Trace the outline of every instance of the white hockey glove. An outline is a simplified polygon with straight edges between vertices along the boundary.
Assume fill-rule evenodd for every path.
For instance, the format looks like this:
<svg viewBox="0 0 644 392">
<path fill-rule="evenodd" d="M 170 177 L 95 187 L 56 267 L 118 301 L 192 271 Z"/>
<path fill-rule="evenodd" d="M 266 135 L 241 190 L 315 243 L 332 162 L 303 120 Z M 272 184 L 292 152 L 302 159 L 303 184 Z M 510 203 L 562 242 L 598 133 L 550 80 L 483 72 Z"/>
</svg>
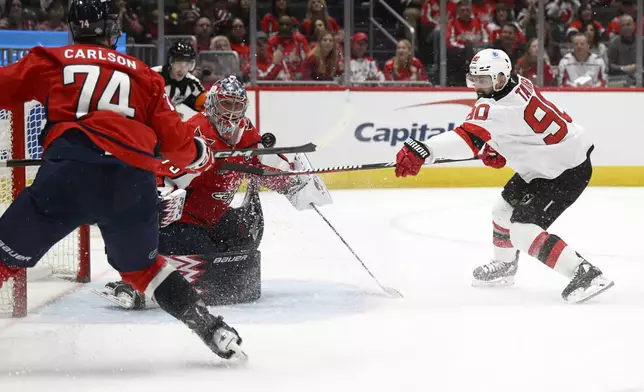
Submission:
<svg viewBox="0 0 644 392">
<path fill-rule="evenodd" d="M 186 197 L 186 191 L 183 189 L 174 189 L 170 187 L 160 187 L 158 190 L 160 206 L 159 209 L 159 227 L 165 227 L 181 218 Z"/>
<path fill-rule="evenodd" d="M 323 180 L 318 175 L 302 175 L 294 177 L 291 185 L 286 193 L 286 197 L 295 208 L 300 211 L 312 208 L 309 204 L 314 204 L 318 206 L 334 203 Z M 309 161 L 305 154 L 295 154 L 291 165 L 293 170 L 308 170 L 312 169 Z"/>
</svg>

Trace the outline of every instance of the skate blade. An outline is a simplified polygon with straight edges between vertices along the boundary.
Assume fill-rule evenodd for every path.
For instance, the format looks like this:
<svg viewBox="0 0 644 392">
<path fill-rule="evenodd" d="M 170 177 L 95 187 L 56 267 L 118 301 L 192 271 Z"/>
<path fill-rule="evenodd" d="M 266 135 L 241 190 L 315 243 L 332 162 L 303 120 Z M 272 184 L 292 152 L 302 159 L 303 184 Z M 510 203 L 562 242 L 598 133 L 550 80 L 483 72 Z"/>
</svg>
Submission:
<svg viewBox="0 0 644 392">
<path fill-rule="evenodd" d="M 484 281 L 478 280 L 474 278 L 472 280 L 472 287 L 505 287 L 514 285 L 515 281 L 515 276 L 509 276 L 511 277 L 506 277 L 490 281 Z"/>
<path fill-rule="evenodd" d="M 565 299 L 566 302 L 572 304 L 580 304 L 585 302 L 604 292 L 605 291 L 614 286 L 614 281 L 608 281 L 610 282 L 602 286 L 595 286 L 596 290 L 587 290 L 583 293 L 588 295 L 577 297 L 577 298 L 569 296 L 568 299 Z"/>
<path fill-rule="evenodd" d="M 238 344 L 234 342 L 230 342 L 227 347 L 230 350 L 234 352 L 233 356 L 228 360 L 232 360 L 236 362 L 245 362 L 248 360 L 248 356 L 241 348 Z"/>
<path fill-rule="evenodd" d="M 117 297 L 113 295 L 108 292 L 95 289 L 90 290 L 95 294 L 118 306 L 123 308 L 128 309 L 132 308 L 132 301 L 123 298 Z"/>
</svg>

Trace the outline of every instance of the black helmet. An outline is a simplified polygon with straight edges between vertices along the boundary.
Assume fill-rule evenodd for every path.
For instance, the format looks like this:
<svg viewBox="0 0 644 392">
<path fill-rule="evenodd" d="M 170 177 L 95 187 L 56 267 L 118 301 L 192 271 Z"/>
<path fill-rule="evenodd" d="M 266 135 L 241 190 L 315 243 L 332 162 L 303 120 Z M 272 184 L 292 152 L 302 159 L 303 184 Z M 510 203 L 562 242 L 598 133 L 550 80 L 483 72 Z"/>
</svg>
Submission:
<svg viewBox="0 0 644 392">
<path fill-rule="evenodd" d="M 121 29 L 118 18 L 119 13 L 113 1 L 111 0 L 72 0 L 68 15 L 68 21 L 72 36 L 75 42 L 91 42 L 94 40 L 106 38 L 118 38 L 121 34 Z M 116 39 L 112 45 L 116 47 Z"/>
<path fill-rule="evenodd" d="M 185 42 L 179 41 L 172 44 L 168 51 L 167 55 L 167 59 L 169 66 L 175 61 L 183 61 L 188 62 L 192 64 L 191 68 L 194 68 L 194 64 L 196 61 L 197 54 L 193 46 Z M 192 69 L 189 70 L 192 71 Z"/>
</svg>

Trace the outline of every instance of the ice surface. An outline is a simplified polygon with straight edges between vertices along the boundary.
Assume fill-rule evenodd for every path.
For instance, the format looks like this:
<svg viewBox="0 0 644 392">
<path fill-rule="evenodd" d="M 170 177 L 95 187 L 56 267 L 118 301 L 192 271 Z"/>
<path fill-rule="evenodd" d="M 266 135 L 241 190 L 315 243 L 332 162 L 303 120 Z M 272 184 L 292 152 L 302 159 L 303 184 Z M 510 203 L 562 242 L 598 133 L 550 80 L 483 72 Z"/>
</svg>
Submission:
<svg viewBox="0 0 644 392">
<path fill-rule="evenodd" d="M 641 366 L 644 348 L 644 188 L 591 188 L 551 229 L 615 280 L 617 286 L 585 305 L 566 305 L 559 296 L 567 281 L 528 256 L 521 257 L 516 287 L 500 289 L 471 288 L 471 269 L 489 259 L 491 234 L 490 211 L 499 189 L 334 191 L 335 204 L 321 209 L 384 284 L 399 289 L 406 297 L 398 300 L 383 296 L 360 265 L 313 211 L 297 212 L 278 194 L 262 194 L 267 222 L 262 247 L 263 296 L 258 303 L 214 309 L 241 332 L 250 361 L 242 366 L 227 367 L 182 325 L 157 309 L 125 313 L 89 292 L 118 277 L 106 264 L 101 243 L 93 232 L 93 283 L 84 286 L 55 282 L 57 293 L 45 298 L 46 290 L 31 290 L 30 316 L 21 320 L 0 320 L 0 391 L 173 391 L 298 391 L 438 391 L 540 391 L 627 392 L 644 391 L 644 373 Z"/>
</svg>

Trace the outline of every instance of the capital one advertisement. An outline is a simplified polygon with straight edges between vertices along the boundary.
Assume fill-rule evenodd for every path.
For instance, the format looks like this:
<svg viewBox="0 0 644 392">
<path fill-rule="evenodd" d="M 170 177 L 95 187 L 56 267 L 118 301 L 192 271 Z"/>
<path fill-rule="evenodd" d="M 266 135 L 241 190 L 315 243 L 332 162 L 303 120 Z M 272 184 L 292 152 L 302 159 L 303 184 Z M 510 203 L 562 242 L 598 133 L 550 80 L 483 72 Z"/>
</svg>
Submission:
<svg viewBox="0 0 644 392">
<path fill-rule="evenodd" d="M 373 163 L 394 161 L 397 152 L 408 137 L 424 141 L 455 128 L 462 123 L 476 100 L 474 93 L 467 91 L 452 92 L 444 91 L 430 92 L 412 91 L 378 92 L 355 91 L 259 91 L 259 115 L 260 131 L 275 133 L 278 146 L 296 145 L 312 142 L 318 145 L 318 150 L 308 155 L 314 167 Z M 594 165 L 629 166 L 644 166 L 644 155 L 639 150 L 644 143 L 644 131 L 639 129 L 641 111 L 644 106 L 644 92 L 629 91 L 619 92 L 573 92 L 547 91 L 543 94 L 556 103 L 594 136 L 596 149 L 593 155 Z M 479 161 L 449 164 L 453 166 L 481 166 Z"/>
<path fill-rule="evenodd" d="M 410 137 L 423 141 L 442 133 L 452 130 L 459 125 L 469 112 L 475 100 L 466 93 L 442 93 L 436 100 L 431 94 L 421 95 L 416 93 L 384 92 L 373 93 L 351 92 L 300 92 L 288 94 L 281 92 L 260 92 L 260 131 L 275 133 L 279 145 L 292 145 L 312 142 L 318 145 L 318 151 L 308 154 L 313 166 L 318 167 L 395 161 L 396 152 L 402 147 L 405 140 Z"/>
</svg>

